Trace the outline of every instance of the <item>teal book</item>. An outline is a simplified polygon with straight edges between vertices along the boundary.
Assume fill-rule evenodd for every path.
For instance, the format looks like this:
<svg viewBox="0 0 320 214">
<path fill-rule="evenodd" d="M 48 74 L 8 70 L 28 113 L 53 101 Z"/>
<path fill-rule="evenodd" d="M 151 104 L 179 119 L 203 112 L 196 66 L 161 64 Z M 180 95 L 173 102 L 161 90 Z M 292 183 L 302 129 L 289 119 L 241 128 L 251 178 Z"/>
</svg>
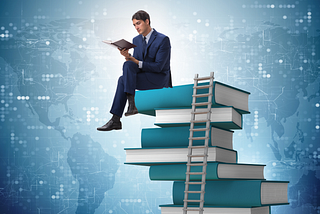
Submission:
<svg viewBox="0 0 320 214">
<path fill-rule="evenodd" d="M 147 165 L 147 166 L 164 164 L 185 163 L 187 162 L 188 148 L 161 147 L 159 148 L 125 148 L 126 156 L 126 164 L 143 165 Z M 208 156 L 207 158 L 208 162 L 216 162 L 237 163 L 237 151 L 219 147 L 208 147 Z M 193 149 L 193 155 L 203 155 L 204 151 L 203 148 Z M 203 162 L 203 157 L 193 157 L 191 162 Z"/>
<path fill-rule="evenodd" d="M 142 129 L 141 136 L 141 148 L 165 147 L 188 147 L 189 143 L 190 131 L 189 132 L 190 126 L 178 126 L 176 127 L 150 128 Z M 221 129 L 215 127 L 211 127 L 209 137 L 209 146 L 217 146 L 229 149 L 233 149 L 233 131 Z M 193 137 L 201 137 L 205 136 L 205 131 L 198 132 L 194 132 Z M 192 145 L 204 145 L 204 140 L 194 140 Z"/>
<path fill-rule="evenodd" d="M 204 200 L 204 204 L 206 205 L 234 207 L 254 207 L 271 205 L 275 205 L 288 204 L 288 198 L 287 194 L 289 182 L 283 181 L 252 180 L 216 180 L 214 181 L 206 181 Z M 185 185 L 185 182 L 179 181 L 174 181 L 173 186 L 173 204 L 178 205 L 183 205 Z M 201 189 L 201 185 L 190 185 L 189 188 L 190 191 L 198 191 Z M 200 194 L 190 194 L 188 199 L 193 200 L 199 200 Z M 192 202 L 187 203 L 196 205 L 199 203 Z"/>
<path fill-rule="evenodd" d="M 207 164 L 206 173 L 206 180 L 229 179 L 264 179 L 264 169 L 265 165 L 251 164 L 236 164 L 215 162 L 211 162 Z M 171 165 L 156 165 L 150 166 L 149 171 L 149 176 L 150 180 L 167 180 L 171 181 L 186 180 L 186 174 L 187 168 L 186 164 L 173 164 Z M 190 180 L 195 181 L 199 181 L 202 179 L 202 175 L 190 175 Z M 191 172 L 202 172 L 202 166 L 191 166 Z"/>
<path fill-rule="evenodd" d="M 238 214 L 236 213 L 243 214 L 271 214 L 271 211 L 270 206 L 252 207 L 226 207 L 208 206 L 204 206 L 204 209 L 203 214 Z M 182 214 L 183 205 L 160 205 L 161 210 L 161 214 Z M 188 214 L 199 214 L 199 212 L 195 211 L 188 211 Z M 194 206 L 187 206 L 192 208 Z"/>
<path fill-rule="evenodd" d="M 192 99 L 193 91 L 193 84 L 189 84 L 187 85 L 175 86 L 172 88 L 168 88 L 149 90 L 145 90 L 137 91 L 135 96 L 135 100 L 136 106 L 140 113 L 155 116 L 155 109 L 164 108 L 191 108 Z M 250 93 L 222 83 L 214 81 L 213 85 L 212 106 L 232 106 L 238 111 L 243 114 L 249 113 L 248 103 L 249 95 Z M 197 98 L 196 102 L 208 102 L 207 98 L 201 97 L 202 98 Z M 198 94 L 204 94 L 208 93 L 208 89 L 202 89 L 198 90 Z"/>
<path fill-rule="evenodd" d="M 211 125 L 218 128 L 230 130 L 229 129 L 242 129 L 242 114 L 237 111 L 236 109 L 231 106 L 221 106 L 219 107 L 215 107 L 211 108 L 211 118 L 210 116 Z M 155 125 L 162 127 L 183 126 L 190 126 L 191 116 L 191 108 L 183 108 L 181 109 L 156 109 L 156 116 Z M 195 120 L 202 121 L 207 119 L 207 114 L 195 114 Z M 206 111 L 208 110 L 206 108 L 197 109 L 197 112 Z M 204 122 L 202 123 L 196 123 L 195 126 L 206 124 Z"/>
</svg>

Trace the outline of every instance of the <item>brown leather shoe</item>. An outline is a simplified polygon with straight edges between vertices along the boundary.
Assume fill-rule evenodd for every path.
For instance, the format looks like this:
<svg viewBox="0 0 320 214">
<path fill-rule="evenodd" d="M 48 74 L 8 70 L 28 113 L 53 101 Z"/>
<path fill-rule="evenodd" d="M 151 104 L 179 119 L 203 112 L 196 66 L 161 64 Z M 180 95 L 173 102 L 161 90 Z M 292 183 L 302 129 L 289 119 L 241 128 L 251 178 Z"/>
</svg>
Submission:
<svg viewBox="0 0 320 214">
<path fill-rule="evenodd" d="M 97 128 L 98 131 L 107 131 L 116 130 L 120 130 L 122 129 L 122 125 L 120 121 L 118 122 L 112 121 L 114 120 L 109 120 L 106 124 L 102 126 Z"/>
</svg>

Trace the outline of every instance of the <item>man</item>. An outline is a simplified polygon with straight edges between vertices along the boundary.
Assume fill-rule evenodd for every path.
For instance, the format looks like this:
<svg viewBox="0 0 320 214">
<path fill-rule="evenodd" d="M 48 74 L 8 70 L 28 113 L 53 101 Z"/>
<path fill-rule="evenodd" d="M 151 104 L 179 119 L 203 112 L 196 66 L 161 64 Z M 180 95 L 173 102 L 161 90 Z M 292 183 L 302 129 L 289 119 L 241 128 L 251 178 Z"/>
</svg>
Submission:
<svg viewBox="0 0 320 214">
<path fill-rule="evenodd" d="M 123 65 L 123 75 L 119 78 L 117 87 L 110 113 L 114 115 L 106 124 L 96 129 L 100 131 L 106 131 L 123 129 L 120 119 L 122 116 L 127 100 L 128 100 L 128 109 L 124 116 L 134 115 L 138 113 L 134 99 L 135 93 L 135 89 L 141 90 L 158 89 L 165 87 L 172 87 L 170 64 L 171 47 L 169 38 L 153 29 L 150 24 L 150 15 L 146 12 L 141 10 L 132 15 L 132 22 L 139 35 L 133 38 L 133 42 L 137 47 L 134 48 L 133 56 L 125 49 L 119 52 L 124 56 L 126 61 Z"/>
</svg>

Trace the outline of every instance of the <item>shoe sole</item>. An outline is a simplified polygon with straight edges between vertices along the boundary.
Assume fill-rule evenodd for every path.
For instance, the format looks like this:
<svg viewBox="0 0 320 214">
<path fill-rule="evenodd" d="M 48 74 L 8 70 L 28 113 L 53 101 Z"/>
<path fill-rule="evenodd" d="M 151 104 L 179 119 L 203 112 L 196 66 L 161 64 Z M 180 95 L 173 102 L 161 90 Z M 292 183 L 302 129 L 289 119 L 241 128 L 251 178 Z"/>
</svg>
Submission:
<svg viewBox="0 0 320 214">
<path fill-rule="evenodd" d="M 125 116 L 129 116 L 133 115 L 138 114 L 138 112 L 134 112 L 132 113 L 125 113 Z"/>
</svg>

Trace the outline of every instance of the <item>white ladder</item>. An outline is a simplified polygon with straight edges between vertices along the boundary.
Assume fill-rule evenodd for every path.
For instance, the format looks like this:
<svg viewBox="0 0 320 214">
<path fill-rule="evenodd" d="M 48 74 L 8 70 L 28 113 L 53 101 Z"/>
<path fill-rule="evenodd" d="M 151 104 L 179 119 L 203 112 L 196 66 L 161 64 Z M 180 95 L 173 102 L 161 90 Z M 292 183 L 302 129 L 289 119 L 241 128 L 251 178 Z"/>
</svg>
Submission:
<svg viewBox="0 0 320 214">
<path fill-rule="evenodd" d="M 187 214 L 189 210 L 190 211 L 199 211 L 199 214 L 203 214 L 204 199 L 206 179 L 207 158 L 208 154 L 208 149 L 210 129 L 212 97 L 213 93 L 213 86 L 214 74 L 215 73 L 211 72 L 209 77 L 205 77 L 199 78 L 197 73 L 195 76 L 194 80 L 192 108 L 191 114 L 190 129 L 190 133 L 188 151 L 187 171 L 186 174 L 184 202 L 183 214 Z M 198 185 L 201 184 L 201 191 L 190 191 L 189 189 L 190 185 Z M 201 181 L 190 181 L 190 175 L 202 175 Z M 189 200 L 188 198 L 189 194 L 200 194 L 200 200 Z M 193 146 L 193 140 L 205 140 L 204 145 Z M 191 168 L 195 166 L 202 166 L 202 172 L 191 172 Z M 196 120 L 196 115 L 201 114 L 207 114 L 207 119 Z M 196 99 L 202 97 L 208 97 L 207 102 L 196 103 Z M 194 132 L 205 132 L 205 136 L 201 137 L 194 137 Z M 209 93 L 203 94 L 199 94 L 197 93 L 199 89 L 206 89 L 207 88 Z M 195 125 L 197 123 L 201 124 L 205 123 L 207 127 L 203 128 L 196 128 Z M 203 149 L 203 154 L 194 154 L 194 149 Z M 200 205 L 197 207 L 187 205 L 191 202 L 195 202 Z M 204 81 L 209 80 L 208 84 L 197 85 L 199 81 Z M 207 106 L 206 111 L 196 111 L 202 107 Z M 199 161 L 199 157 L 204 159 L 203 161 Z M 198 158 L 198 160 L 193 160 L 193 158 Z"/>
</svg>

